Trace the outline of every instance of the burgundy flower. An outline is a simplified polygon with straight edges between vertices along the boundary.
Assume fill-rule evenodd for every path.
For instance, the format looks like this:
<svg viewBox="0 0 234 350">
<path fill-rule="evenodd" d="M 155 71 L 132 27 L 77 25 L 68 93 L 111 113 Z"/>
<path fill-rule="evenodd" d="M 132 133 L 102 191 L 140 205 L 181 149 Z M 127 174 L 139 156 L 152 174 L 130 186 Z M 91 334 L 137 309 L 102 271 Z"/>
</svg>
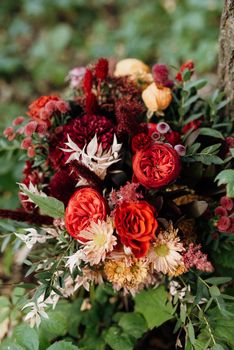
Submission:
<svg viewBox="0 0 234 350">
<path fill-rule="evenodd" d="M 102 81 L 107 78 L 109 68 L 108 61 L 108 60 L 104 58 L 100 58 L 97 63 L 95 67 L 95 74 L 96 78 Z"/>
<path fill-rule="evenodd" d="M 59 170 L 59 171 L 55 173 L 51 180 L 49 184 L 50 195 L 56 198 L 61 201 L 66 205 L 68 202 L 73 193 L 75 192 L 76 188 L 77 181 L 75 180 L 74 176 L 70 175 L 66 170 Z"/>
<path fill-rule="evenodd" d="M 131 143 L 132 148 L 132 152 L 134 153 L 140 150 L 148 147 L 149 146 L 150 146 L 152 139 L 145 133 L 140 133 L 134 136 L 133 135 L 132 141 L 132 145 Z"/>
<path fill-rule="evenodd" d="M 152 69 L 153 77 L 155 82 L 158 87 L 172 87 L 173 85 L 173 81 L 171 80 L 169 80 L 169 71 L 167 65 L 163 64 L 155 64 Z"/>
<path fill-rule="evenodd" d="M 164 134 L 164 136 L 168 143 L 169 143 L 173 146 L 178 145 L 176 144 L 180 144 L 181 141 L 180 134 L 178 131 L 169 131 L 168 133 Z"/>
<path fill-rule="evenodd" d="M 68 154 L 61 150 L 61 148 L 66 148 L 65 143 L 67 140 L 67 135 L 69 135 L 72 141 L 78 145 L 82 149 L 86 144 L 90 142 L 93 137 L 97 134 L 98 142 L 102 144 L 103 150 L 109 149 L 113 141 L 113 137 L 115 130 L 114 126 L 110 120 L 103 116 L 90 115 L 84 115 L 84 116 L 73 119 L 66 125 L 58 129 L 58 133 L 54 135 L 50 142 L 49 154 L 49 158 L 51 162 L 53 167 L 56 168 L 63 166 L 68 158 Z"/>
<path fill-rule="evenodd" d="M 90 69 L 86 69 L 86 71 L 84 75 L 83 82 L 83 88 L 86 94 L 90 94 L 92 89 L 93 78 L 92 71 Z"/>
</svg>

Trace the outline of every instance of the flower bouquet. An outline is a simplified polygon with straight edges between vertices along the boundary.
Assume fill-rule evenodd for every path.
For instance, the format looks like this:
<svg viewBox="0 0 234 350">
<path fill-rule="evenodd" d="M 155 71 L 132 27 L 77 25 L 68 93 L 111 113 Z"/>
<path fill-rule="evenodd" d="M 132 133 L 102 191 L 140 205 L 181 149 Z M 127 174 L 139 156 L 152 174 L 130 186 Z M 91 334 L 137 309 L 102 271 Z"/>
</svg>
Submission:
<svg viewBox="0 0 234 350">
<path fill-rule="evenodd" d="M 193 349 L 230 349 L 234 347 L 233 335 L 220 331 L 223 322 L 230 326 L 233 305 L 232 288 L 233 264 L 231 250 L 234 243 L 234 173 L 232 169 L 234 142 L 231 120 L 222 112 L 227 102 L 217 90 L 208 98 L 204 79 L 194 79 L 194 62 L 188 61 L 173 75 L 165 64 L 155 64 L 151 69 L 138 59 L 125 59 L 115 64 L 102 58 L 87 67 L 74 68 L 69 74 L 70 90 L 66 99 L 56 96 L 43 96 L 32 102 L 25 117 L 17 117 L 4 132 L 5 137 L 19 148 L 25 163 L 22 180 L 19 184 L 19 196 L 22 206 L 19 210 L 0 210 L 0 217 L 22 222 L 4 237 L 3 244 L 12 244 L 20 261 L 28 266 L 26 277 L 21 285 L 27 291 L 21 308 L 31 326 L 45 324 L 50 328 L 53 321 L 53 309 L 61 308 L 64 298 L 68 298 L 69 318 L 75 316 L 75 328 L 68 327 L 69 340 L 85 349 L 133 349 L 138 339 L 163 324 L 170 326 L 174 348 Z"/>
</svg>

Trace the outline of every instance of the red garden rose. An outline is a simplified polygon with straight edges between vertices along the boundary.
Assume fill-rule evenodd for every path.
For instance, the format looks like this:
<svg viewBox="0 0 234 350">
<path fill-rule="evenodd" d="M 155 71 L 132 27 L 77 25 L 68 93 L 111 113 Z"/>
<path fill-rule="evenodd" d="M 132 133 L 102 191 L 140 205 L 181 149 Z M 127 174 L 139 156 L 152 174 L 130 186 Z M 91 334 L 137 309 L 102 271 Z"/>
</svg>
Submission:
<svg viewBox="0 0 234 350">
<path fill-rule="evenodd" d="M 150 241 L 155 238 L 155 232 L 158 226 L 158 224 L 155 218 L 153 209 L 147 202 L 143 201 L 137 202 L 125 202 L 116 208 L 114 220 L 117 232 L 120 237 L 121 243 L 127 247 L 130 247 L 132 251 L 136 258 L 140 258 L 146 255 L 148 251 L 150 245 Z"/>
<path fill-rule="evenodd" d="M 146 187 L 149 188 L 157 189 L 166 185 L 175 180 L 178 176 L 180 172 L 180 161 L 179 157 L 177 153 L 173 148 L 168 145 L 161 143 L 156 143 L 151 147 L 145 150 L 141 150 L 136 153 L 133 159 L 133 168 L 134 174 L 138 181 L 140 183 Z"/>
<path fill-rule="evenodd" d="M 85 240 L 79 238 L 79 233 L 90 225 L 91 221 L 97 222 L 99 220 L 105 220 L 107 212 L 107 206 L 104 198 L 97 191 L 89 187 L 85 187 L 87 188 L 82 188 L 76 191 L 70 199 L 67 206 L 65 214 L 65 222 L 66 228 L 69 234 L 76 239 L 83 242 Z"/>
</svg>

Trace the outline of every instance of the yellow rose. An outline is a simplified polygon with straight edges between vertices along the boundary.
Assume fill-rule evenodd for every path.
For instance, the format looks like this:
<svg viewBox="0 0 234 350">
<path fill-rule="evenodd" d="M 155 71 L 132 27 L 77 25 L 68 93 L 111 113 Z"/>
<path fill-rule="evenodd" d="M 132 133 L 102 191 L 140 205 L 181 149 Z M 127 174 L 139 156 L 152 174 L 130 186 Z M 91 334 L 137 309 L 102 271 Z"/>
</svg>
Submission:
<svg viewBox="0 0 234 350">
<path fill-rule="evenodd" d="M 162 111 L 168 107 L 172 100 L 172 93 L 170 88 L 166 87 L 158 88 L 155 83 L 151 83 L 142 93 L 142 98 L 146 106 L 150 112 L 157 112 L 162 114 Z"/>
<path fill-rule="evenodd" d="M 132 58 L 127 58 L 129 59 L 124 59 L 118 62 L 115 69 L 114 75 L 117 76 L 124 76 L 129 75 L 133 77 L 134 79 L 138 77 L 139 76 L 147 74 L 150 72 L 150 68 L 140 60 Z"/>
</svg>

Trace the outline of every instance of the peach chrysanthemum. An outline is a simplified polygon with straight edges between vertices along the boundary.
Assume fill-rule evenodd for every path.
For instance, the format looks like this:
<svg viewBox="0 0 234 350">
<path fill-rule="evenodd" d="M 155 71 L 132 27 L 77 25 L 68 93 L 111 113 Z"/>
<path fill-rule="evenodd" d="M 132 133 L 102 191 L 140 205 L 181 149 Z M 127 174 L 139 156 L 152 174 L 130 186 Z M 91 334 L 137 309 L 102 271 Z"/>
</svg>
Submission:
<svg viewBox="0 0 234 350">
<path fill-rule="evenodd" d="M 152 268 L 158 272 L 162 272 L 164 274 L 168 274 L 173 275 L 177 273 L 177 269 L 179 265 L 183 265 L 183 260 L 182 256 L 180 252 L 184 251 L 183 244 L 179 241 L 179 237 L 177 235 L 177 230 L 174 229 L 171 223 L 170 223 L 167 230 L 160 232 L 156 238 L 154 243 L 148 255 L 149 262 L 152 264 Z"/>
<path fill-rule="evenodd" d="M 92 284 L 98 285 L 103 283 L 103 280 L 101 272 L 97 270 L 98 271 L 91 270 L 90 268 L 86 267 L 84 267 L 82 271 L 83 275 L 82 276 L 78 275 L 75 280 L 74 283 L 75 281 L 74 291 L 78 290 L 82 285 L 85 290 L 89 291 L 91 283 Z"/>
<path fill-rule="evenodd" d="M 147 279 L 148 271 L 148 262 L 144 259 L 132 259 L 131 264 L 127 260 L 123 258 L 124 259 L 111 260 L 107 261 L 104 266 L 104 270 L 106 277 L 108 281 L 112 282 L 114 289 L 119 290 L 123 288 L 125 293 L 129 292 L 134 296 L 139 289 L 139 287 L 144 285 L 144 281 Z"/>
<path fill-rule="evenodd" d="M 80 253 L 82 256 L 82 260 L 91 265 L 96 265 L 105 260 L 107 253 L 112 251 L 114 246 L 117 244 L 117 238 L 113 234 L 114 229 L 113 228 L 113 224 L 110 218 L 107 218 L 107 221 L 100 221 L 99 219 L 97 223 L 93 221 L 88 228 L 81 231 L 78 238 L 82 238 L 83 244 L 83 248 L 80 249 Z"/>
</svg>

